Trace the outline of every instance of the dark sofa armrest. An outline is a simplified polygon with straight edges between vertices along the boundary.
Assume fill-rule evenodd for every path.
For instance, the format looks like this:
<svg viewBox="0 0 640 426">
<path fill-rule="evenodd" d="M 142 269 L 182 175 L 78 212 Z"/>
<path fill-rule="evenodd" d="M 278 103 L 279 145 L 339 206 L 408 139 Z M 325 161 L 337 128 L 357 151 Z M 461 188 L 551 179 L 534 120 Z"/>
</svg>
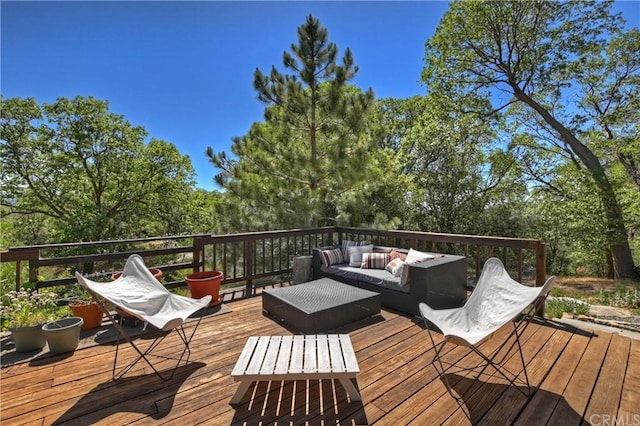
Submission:
<svg viewBox="0 0 640 426">
<path fill-rule="evenodd" d="M 314 280 L 322 278 L 328 276 L 321 270 L 322 264 L 321 251 L 323 250 L 334 249 L 340 246 L 328 246 L 326 247 L 312 248 L 312 279 Z"/>
<path fill-rule="evenodd" d="M 410 286 L 410 293 L 418 300 L 427 303 L 431 307 L 435 309 L 449 308 L 462 306 L 466 300 L 467 260 L 466 256 L 445 255 L 445 256 L 410 264 L 408 274 L 407 282 Z"/>
</svg>

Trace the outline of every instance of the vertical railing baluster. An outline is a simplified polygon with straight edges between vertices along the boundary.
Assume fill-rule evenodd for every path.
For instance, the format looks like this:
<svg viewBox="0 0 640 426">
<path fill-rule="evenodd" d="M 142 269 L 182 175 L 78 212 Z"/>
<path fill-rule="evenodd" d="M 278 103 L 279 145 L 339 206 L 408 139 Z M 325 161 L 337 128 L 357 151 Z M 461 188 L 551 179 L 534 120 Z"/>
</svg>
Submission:
<svg viewBox="0 0 640 426">
<path fill-rule="evenodd" d="M 521 283 L 522 283 L 523 279 L 523 256 L 522 249 L 518 248 L 516 251 L 517 272 L 517 281 Z"/>
<path fill-rule="evenodd" d="M 227 250 L 227 243 L 225 242 L 222 243 L 223 249 L 223 273 L 225 277 L 228 276 L 228 270 L 227 263 L 228 265 Z"/>
<path fill-rule="evenodd" d="M 271 255 L 270 262 L 270 272 L 273 272 L 274 270 L 274 240 L 272 236 L 270 239 L 270 251 Z"/>
<path fill-rule="evenodd" d="M 217 264 L 218 265 L 217 259 L 218 257 L 217 256 L 218 244 L 214 243 L 211 245 L 212 249 L 212 254 L 213 270 L 218 270 Z M 225 278 L 224 276 L 223 279 Z"/>
<path fill-rule="evenodd" d="M 268 242 L 266 237 L 263 237 L 261 241 L 261 251 L 262 251 L 261 255 L 262 263 L 261 269 L 264 274 L 268 271 Z"/>
<path fill-rule="evenodd" d="M 246 278 L 245 285 L 245 294 L 249 296 L 254 294 L 253 281 L 253 277 L 255 273 L 255 269 L 253 260 L 254 258 L 255 245 L 255 241 L 251 239 L 244 241 L 245 272 L 244 277 Z"/>
</svg>

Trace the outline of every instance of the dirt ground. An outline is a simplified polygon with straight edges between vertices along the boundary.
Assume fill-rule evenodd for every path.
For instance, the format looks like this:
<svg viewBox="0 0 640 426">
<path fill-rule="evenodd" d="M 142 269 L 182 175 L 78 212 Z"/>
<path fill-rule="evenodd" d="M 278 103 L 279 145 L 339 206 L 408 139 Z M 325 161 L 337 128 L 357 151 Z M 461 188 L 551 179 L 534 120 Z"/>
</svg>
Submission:
<svg viewBox="0 0 640 426">
<path fill-rule="evenodd" d="M 565 289 L 569 291 L 573 290 L 577 291 L 581 291 L 585 293 L 594 293 L 600 290 L 615 290 L 618 283 L 620 283 L 626 287 L 638 287 L 640 284 L 634 282 L 629 280 L 624 281 L 593 277 L 558 277 L 556 280 L 556 286 Z"/>
<path fill-rule="evenodd" d="M 588 315 L 583 315 L 574 318 L 582 321 L 593 322 L 635 332 L 640 332 L 640 316 L 637 315 L 637 311 L 633 311 L 629 309 L 617 307 L 596 305 L 591 304 L 591 308 Z M 640 287 L 639 283 L 629 280 L 624 281 L 590 277 L 558 277 L 555 285 L 563 290 L 563 296 L 570 297 L 575 294 L 589 295 L 597 293 L 601 290 L 614 292 L 619 283 L 626 287 Z"/>
</svg>

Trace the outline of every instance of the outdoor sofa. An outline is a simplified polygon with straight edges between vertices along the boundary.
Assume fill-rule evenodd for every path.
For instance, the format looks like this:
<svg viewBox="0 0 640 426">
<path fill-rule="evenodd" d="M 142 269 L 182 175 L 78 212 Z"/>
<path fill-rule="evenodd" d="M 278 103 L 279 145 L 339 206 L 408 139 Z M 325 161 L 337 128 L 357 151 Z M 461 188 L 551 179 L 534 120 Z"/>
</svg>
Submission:
<svg viewBox="0 0 640 426">
<path fill-rule="evenodd" d="M 434 253 L 425 253 L 405 249 L 377 246 L 373 246 L 373 253 L 387 253 L 391 257 L 398 254 L 408 256 L 413 252 L 428 255 L 429 259 L 405 264 L 399 274 L 393 275 L 389 264 L 378 263 L 359 266 L 350 259 L 351 264 L 340 259 L 340 252 L 353 252 L 353 248 L 349 249 L 351 242 L 343 243 L 336 246 L 316 248 L 312 250 L 312 279 L 327 277 L 348 284 L 379 293 L 381 297 L 381 305 L 409 315 L 419 315 L 419 303 L 426 303 L 430 306 L 437 309 L 461 307 L 467 299 L 467 258 L 462 256 Z M 374 255 L 363 255 L 368 260 L 374 256 L 381 260 L 384 256 Z"/>
</svg>

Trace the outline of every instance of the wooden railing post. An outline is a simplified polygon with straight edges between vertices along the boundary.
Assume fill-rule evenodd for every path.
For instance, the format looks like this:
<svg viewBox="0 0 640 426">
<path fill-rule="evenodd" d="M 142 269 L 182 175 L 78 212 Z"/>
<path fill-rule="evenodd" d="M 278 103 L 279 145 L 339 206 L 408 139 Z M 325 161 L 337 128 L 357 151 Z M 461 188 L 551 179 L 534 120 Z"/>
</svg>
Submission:
<svg viewBox="0 0 640 426">
<path fill-rule="evenodd" d="M 204 242 L 202 238 L 198 237 L 194 237 L 193 242 L 193 251 L 192 255 L 193 261 L 193 273 L 200 272 L 201 270 L 201 264 L 203 264 L 205 260 L 204 249 Z"/>
<path fill-rule="evenodd" d="M 38 279 L 38 269 L 37 260 L 29 260 L 29 282 L 33 283 L 37 283 Z"/>
<path fill-rule="evenodd" d="M 546 280 L 546 244 L 539 242 L 537 246 L 536 253 L 536 286 L 539 287 L 543 286 Z M 540 317 L 544 317 L 544 304 L 539 307 L 535 315 Z"/>
<path fill-rule="evenodd" d="M 18 260 L 16 262 L 16 269 L 15 290 L 18 291 L 20 290 L 21 286 L 21 262 L 22 261 Z"/>
<path fill-rule="evenodd" d="M 544 243 L 540 242 L 537 247 L 536 252 L 536 286 L 538 287 L 543 286 L 546 280 L 546 246 Z"/>
</svg>

